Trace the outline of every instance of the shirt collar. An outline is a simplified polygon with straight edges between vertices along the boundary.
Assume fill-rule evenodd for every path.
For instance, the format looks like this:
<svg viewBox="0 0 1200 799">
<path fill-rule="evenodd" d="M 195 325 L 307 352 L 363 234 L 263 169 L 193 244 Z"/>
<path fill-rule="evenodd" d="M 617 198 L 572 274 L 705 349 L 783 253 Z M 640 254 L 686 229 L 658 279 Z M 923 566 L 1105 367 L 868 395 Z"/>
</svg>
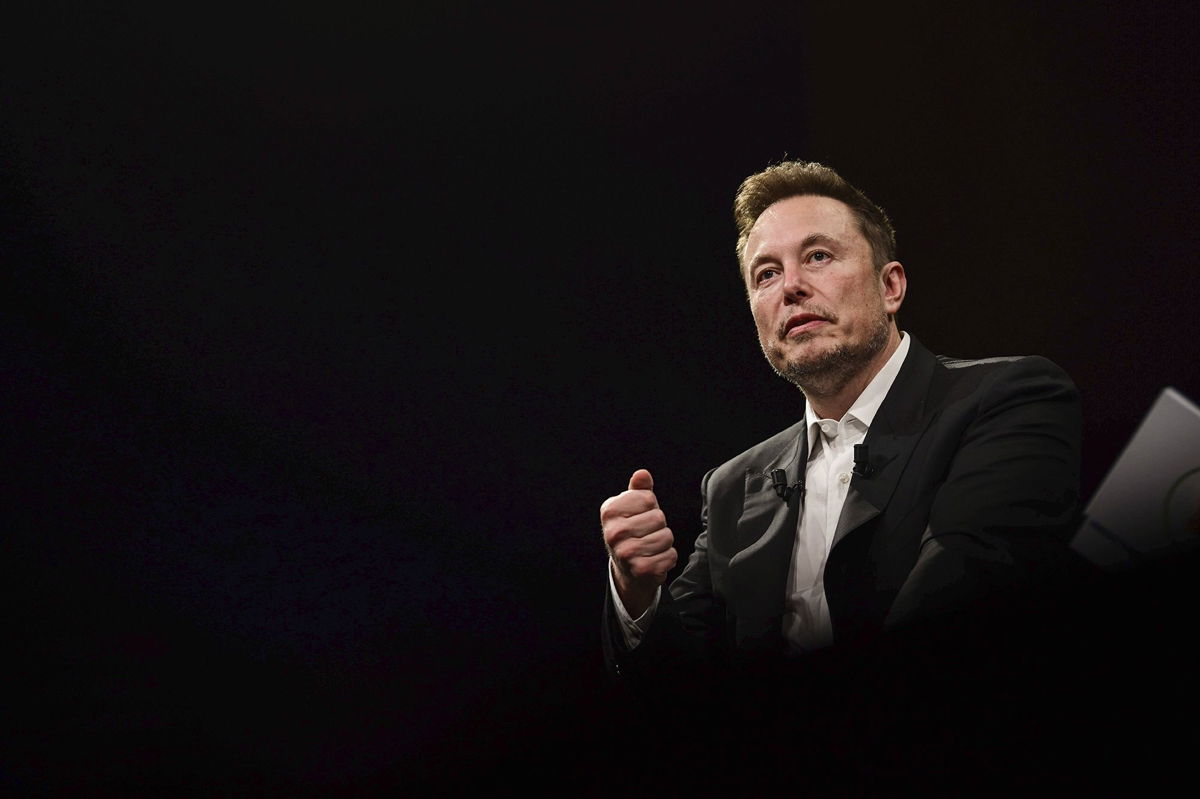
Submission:
<svg viewBox="0 0 1200 799">
<path fill-rule="evenodd" d="M 891 387 L 909 351 L 910 337 L 901 331 L 901 340 L 896 350 L 880 370 L 872 379 L 839 422 L 839 426 L 856 419 L 865 428 L 869 428 L 878 410 Z M 805 407 L 805 419 L 808 438 L 808 452 L 814 452 L 821 421 L 806 398 Z"/>
</svg>

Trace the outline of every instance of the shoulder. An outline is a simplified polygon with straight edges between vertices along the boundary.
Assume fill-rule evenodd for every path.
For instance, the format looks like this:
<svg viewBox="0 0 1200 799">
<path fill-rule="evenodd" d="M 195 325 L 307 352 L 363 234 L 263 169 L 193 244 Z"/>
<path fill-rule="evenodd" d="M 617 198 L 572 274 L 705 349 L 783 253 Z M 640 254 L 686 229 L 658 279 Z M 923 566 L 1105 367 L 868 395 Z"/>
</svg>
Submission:
<svg viewBox="0 0 1200 799">
<path fill-rule="evenodd" d="M 1000 356 L 976 359 L 967 359 L 938 355 L 936 359 L 942 381 L 960 391 L 1011 387 L 1019 389 L 1023 386 L 1028 388 L 1039 384 L 1056 386 L 1074 391 L 1075 386 L 1068 374 L 1054 361 L 1039 355 Z"/>
<path fill-rule="evenodd" d="M 964 401 L 971 404 L 996 394 L 1005 395 L 1047 392 L 1072 395 L 1077 393 L 1073 381 L 1058 364 L 1041 355 L 1007 355 L 979 358 L 965 358 L 947 355 L 936 355 L 910 334 L 911 343 L 910 350 L 881 409 L 896 414 L 897 410 L 914 404 L 926 412 Z"/>
<path fill-rule="evenodd" d="M 937 356 L 937 365 L 929 396 L 930 403 L 945 419 L 970 418 L 976 420 L 1026 420 L 1031 418 L 1041 421 L 1057 420 L 1077 427 L 1081 416 L 1081 400 L 1077 386 L 1063 368 L 1048 358 L 1036 355 L 966 359 Z"/>
</svg>

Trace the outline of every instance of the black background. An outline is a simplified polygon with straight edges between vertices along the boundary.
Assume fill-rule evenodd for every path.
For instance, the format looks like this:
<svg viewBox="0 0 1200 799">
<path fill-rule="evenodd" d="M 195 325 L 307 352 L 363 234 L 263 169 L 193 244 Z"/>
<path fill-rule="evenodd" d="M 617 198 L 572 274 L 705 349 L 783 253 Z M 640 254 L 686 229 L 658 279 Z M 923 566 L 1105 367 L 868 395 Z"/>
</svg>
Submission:
<svg viewBox="0 0 1200 799">
<path fill-rule="evenodd" d="M 1164 385 L 1200 398 L 1194 340 L 1198 245 L 1195 75 L 1196 5 L 1188 3 L 895 4 L 885 10 L 850 4 L 754 2 L 661 9 L 625 1 L 603 4 L 139 5 L 29 8 L 7 22 L 0 128 L 9 525 L 3 544 L 14 643 L 3 786 L 15 793 L 424 792 L 482 780 L 540 780 L 564 760 L 580 775 L 622 763 L 598 647 L 604 565 L 597 506 L 647 466 L 685 554 L 696 532 L 703 471 L 795 420 L 803 399 L 764 365 L 736 275 L 730 203 L 741 178 L 785 156 L 828 162 L 890 211 L 910 283 L 900 324 L 935 352 L 964 357 L 1040 353 L 1062 365 L 1081 387 L 1085 412 L 1084 491 L 1089 496 Z"/>
</svg>

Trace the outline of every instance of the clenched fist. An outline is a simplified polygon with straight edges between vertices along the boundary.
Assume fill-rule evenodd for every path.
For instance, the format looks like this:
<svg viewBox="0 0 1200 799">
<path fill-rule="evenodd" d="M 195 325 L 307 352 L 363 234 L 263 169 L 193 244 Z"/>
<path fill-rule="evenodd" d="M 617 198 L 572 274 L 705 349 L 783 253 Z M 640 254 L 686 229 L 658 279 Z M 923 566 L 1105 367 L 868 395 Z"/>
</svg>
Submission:
<svg viewBox="0 0 1200 799">
<path fill-rule="evenodd" d="M 604 501 L 600 513 L 604 542 L 612 560 L 614 581 L 625 610 L 636 619 L 651 605 L 657 589 L 677 562 L 677 554 L 673 546 L 674 539 L 653 491 L 653 478 L 647 470 L 639 469 L 632 474 L 627 490 Z"/>
</svg>

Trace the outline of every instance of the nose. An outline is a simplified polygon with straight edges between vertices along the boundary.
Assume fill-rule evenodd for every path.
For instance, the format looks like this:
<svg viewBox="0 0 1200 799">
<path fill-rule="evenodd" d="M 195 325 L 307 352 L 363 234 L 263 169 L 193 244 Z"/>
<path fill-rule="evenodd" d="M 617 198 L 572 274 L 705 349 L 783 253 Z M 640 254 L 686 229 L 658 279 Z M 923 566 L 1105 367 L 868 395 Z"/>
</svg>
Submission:
<svg viewBox="0 0 1200 799">
<path fill-rule="evenodd" d="M 807 276 L 800 264 L 785 264 L 782 286 L 785 302 L 799 302 L 811 296 L 812 292 Z"/>
</svg>

